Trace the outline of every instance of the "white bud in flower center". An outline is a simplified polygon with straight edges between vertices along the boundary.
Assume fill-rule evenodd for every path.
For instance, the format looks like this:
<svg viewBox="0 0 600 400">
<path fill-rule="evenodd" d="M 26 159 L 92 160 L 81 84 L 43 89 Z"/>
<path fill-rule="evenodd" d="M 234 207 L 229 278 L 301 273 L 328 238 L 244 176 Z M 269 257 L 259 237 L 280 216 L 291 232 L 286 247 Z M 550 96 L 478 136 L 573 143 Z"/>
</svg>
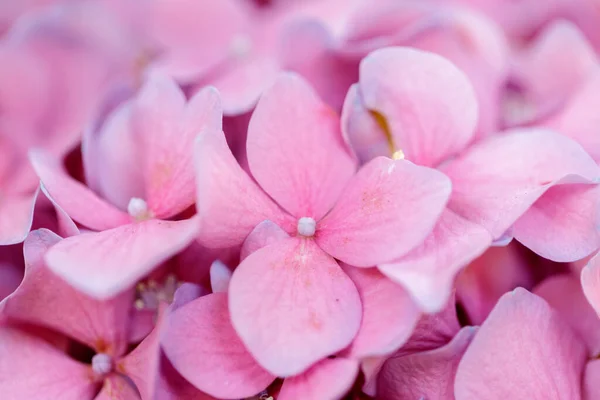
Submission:
<svg viewBox="0 0 600 400">
<path fill-rule="evenodd" d="M 303 236 L 310 237 L 314 236 L 316 229 L 316 222 L 313 218 L 309 217 L 303 217 L 298 220 L 297 230 L 298 234 Z"/>
<path fill-rule="evenodd" d="M 95 374 L 99 376 L 103 376 L 109 373 L 113 370 L 113 360 L 111 356 L 107 354 L 103 353 L 97 353 L 92 358 L 92 369 Z"/>
<path fill-rule="evenodd" d="M 128 204 L 127 210 L 130 216 L 131 216 L 137 220 L 143 220 L 151 218 L 151 213 L 145 200 L 139 198 L 131 198 Z"/>
</svg>

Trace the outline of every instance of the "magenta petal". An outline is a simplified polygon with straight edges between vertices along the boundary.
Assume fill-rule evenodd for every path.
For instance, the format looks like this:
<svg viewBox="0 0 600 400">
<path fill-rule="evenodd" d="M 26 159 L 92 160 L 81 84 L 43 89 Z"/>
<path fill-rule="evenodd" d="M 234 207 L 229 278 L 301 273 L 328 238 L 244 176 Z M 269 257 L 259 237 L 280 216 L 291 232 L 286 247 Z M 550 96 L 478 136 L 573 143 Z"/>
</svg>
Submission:
<svg viewBox="0 0 600 400">
<path fill-rule="evenodd" d="M 256 226 L 248 236 L 242 246 L 240 254 L 240 260 L 244 260 L 248 255 L 261 248 L 274 243 L 279 240 L 281 240 L 289 237 L 289 235 L 276 224 L 268 220 L 265 220 Z"/>
<path fill-rule="evenodd" d="M 303 79 L 293 74 L 284 74 L 277 81 L 261 98 L 251 118 L 248 130 L 247 150 L 250 169 L 260 186 L 283 208 L 296 218 L 309 217 L 319 221 L 331 208 L 355 170 L 354 161 L 348 151 L 341 134 L 338 116 L 319 99 L 317 95 Z"/>
<path fill-rule="evenodd" d="M 24 255 L 26 267 L 24 279 L 21 284 L 13 294 L 6 298 L 3 304 L 3 313 L 8 316 L 26 322 L 50 327 L 82 342 L 93 348 L 119 356 L 127 345 L 129 312 L 133 301 L 133 292 L 127 292 L 113 299 L 102 302 L 91 298 L 79 292 L 51 272 L 45 264 L 43 258 L 49 248 L 60 241 L 60 237 L 45 229 L 31 231 L 24 244 Z"/>
<path fill-rule="evenodd" d="M 600 247 L 600 232 L 598 228 L 600 224 L 600 185 L 563 185 L 551 188 L 538 200 L 529 209 L 513 226 L 512 233 L 517 240 L 536 253 L 547 259 L 559 262 L 570 262 L 579 260 L 589 255 Z"/>
<path fill-rule="evenodd" d="M 439 348 L 427 351 L 390 358 L 384 365 L 379 376 L 377 388 L 377 395 L 384 399 L 453 399 L 453 385 L 456 372 L 460 360 L 476 332 L 474 327 L 465 327 L 457 333 L 455 337 L 447 344 Z"/>
<path fill-rule="evenodd" d="M 366 269 L 344 266 L 344 270 L 354 282 L 360 294 L 363 310 L 363 315 L 360 328 L 349 350 L 349 357 L 358 359 L 389 354 L 395 351 L 408 340 L 420 316 L 419 309 L 409 296 L 408 292 L 399 285 L 391 281 L 374 268 Z"/>
<path fill-rule="evenodd" d="M 51 248 L 46 255 L 46 260 L 50 269 L 78 289 L 96 298 L 109 298 L 130 287 L 161 263 L 187 246 L 196 235 L 198 222 L 196 218 L 180 221 L 171 221 L 151 220 L 139 222 L 100 232 L 90 232 L 64 239 Z"/>
<path fill-rule="evenodd" d="M 394 146 L 393 151 L 402 150 L 407 159 L 420 165 L 434 167 L 451 156 L 461 151 L 473 138 L 477 122 L 478 110 L 476 97 L 471 84 L 463 72 L 446 59 L 435 54 L 408 48 L 392 47 L 375 51 L 361 61 L 360 69 L 359 92 L 365 109 L 376 112 L 384 117 Z M 348 129 L 351 137 L 360 133 L 351 134 L 352 125 Z"/>
<path fill-rule="evenodd" d="M 109 229 L 131 222 L 131 217 L 100 198 L 84 185 L 67 175 L 66 171 L 59 165 L 58 161 L 43 153 L 35 151 L 31 153 L 30 158 L 33 166 L 48 194 L 52 197 L 54 201 L 62 207 L 68 215 L 76 221 L 92 229 L 100 230 Z"/>
<path fill-rule="evenodd" d="M 381 263 L 389 262 L 405 254 L 423 241 L 430 232 L 441 214 L 450 194 L 451 186 L 450 181 L 444 175 L 433 169 L 418 166 L 404 160 L 394 160 L 384 157 L 378 157 L 362 167 L 348 185 L 333 209 L 317 226 L 316 242 L 328 253 L 338 259 L 353 266 L 368 267 Z"/>
<path fill-rule="evenodd" d="M 581 379 L 586 357 L 584 344 L 579 341 L 565 321 L 543 299 L 519 288 L 502 297 L 478 331 L 460 363 L 457 371 L 455 383 L 455 395 L 457 400 L 470 399 L 516 399 L 537 398 L 550 400 L 573 399 L 581 399 Z"/>
<path fill-rule="evenodd" d="M 279 400 L 294 400 L 298 399 L 307 400 L 336 399 L 340 399 L 349 391 L 353 384 L 358 373 L 358 361 L 341 358 L 335 358 L 333 359 L 326 359 L 315 365 L 303 374 L 285 379 L 277 398 Z"/>
<path fill-rule="evenodd" d="M 501 237 L 550 187 L 560 184 L 597 182 L 600 177 L 600 170 L 596 164 L 577 143 L 562 135 L 543 129 L 520 129 L 491 137 L 473 146 L 462 156 L 447 164 L 442 170 L 452 179 L 453 190 L 449 205 L 450 209 L 471 221 L 480 224 L 490 231 L 494 239 Z"/>
<path fill-rule="evenodd" d="M 149 207 L 157 218 L 165 218 L 174 216 L 194 203 L 195 190 L 193 158 L 193 144 L 198 133 L 205 129 L 221 129 L 222 112 L 218 93 L 212 88 L 205 89 L 196 94 L 186 106 L 184 95 L 175 82 L 163 75 L 153 74 L 145 85 L 133 103 L 132 119 L 135 127 L 136 136 L 143 149 L 144 175 L 146 198 Z"/>
<path fill-rule="evenodd" d="M 233 326 L 248 349 L 262 366 L 275 375 L 284 377 L 298 374 L 309 368 L 313 363 L 342 349 L 350 343 L 358 331 L 362 314 L 360 298 L 357 289 L 335 260 L 326 254 L 311 239 L 288 238 L 262 248 L 249 255 L 234 272 L 229 289 L 230 309 Z"/>
<path fill-rule="evenodd" d="M 215 293 L 194 300 L 169 315 L 161 341 L 164 351 L 175 368 L 190 382 L 199 389 L 213 396 L 221 398 L 236 398 L 252 396 L 267 387 L 275 378 L 261 367 L 243 345 L 231 324 L 227 307 L 227 294 Z"/>
<path fill-rule="evenodd" d="M 32 225 L 35 204 L 38 194 L 38 190 L 33 193 L 22 195 L 4 195 L 0 200 L 0 245 L 8 245 L 22 242 L 27 235 Z"/>
<path fill-rule="evenodd" d="M 446 208 L 432 232 L 421 245 L 400 259 L 391 263 L 378 265 L 379 270 L 389 278 L 402 285 L 408 290 L 423 310 L 430 313 L 440 311 L 447 302 L 452 292 L 456 274 L 470 262 L 484 252 L 491 244 L 491 237 L 485 228 L 468 221 Z"/>
<path fill-rule="evenodd" d="M 68 355 L 55 348 L 45 341 L 26 332 L 5 326 L 0 326 L 0 391 L 3 399 L 10 400 L 36 399 L 47 400 L 53 399 L 80 400 L 92 399 L 95 392 L 95 385 L 91 378 L 91 371 L 89 366 L 70 359 Z"/>
<path fill-rule="evenodd" d="M 205 246 L 215 248 L 224 248 L 240 245 L 253 228 L 263 221 L 269 219 L 280 225 L 286 216 L 272 200 L 258 187 L 242 169 L 236 161 L 227 145 L 223 131 L 207 130 L 201 132 L 197 141 L 195 157 L 197 193 L 196 207 L 201 227 L 198 240 Z"/>
</svg>

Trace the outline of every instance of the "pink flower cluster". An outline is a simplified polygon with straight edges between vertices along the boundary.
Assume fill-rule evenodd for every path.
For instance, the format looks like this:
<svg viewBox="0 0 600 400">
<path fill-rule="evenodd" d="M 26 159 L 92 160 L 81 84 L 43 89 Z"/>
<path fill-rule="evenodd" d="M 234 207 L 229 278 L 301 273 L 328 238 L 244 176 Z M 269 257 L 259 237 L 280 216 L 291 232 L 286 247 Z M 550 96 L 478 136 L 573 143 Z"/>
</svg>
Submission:
<svg viewBox="0 0 600 400">
<path fill-rule="evenodd" d="M 0 400 L 211 400 L 391 400 L 600 399 L 600 255 L 600 175 L 600 6 L 597 0 L 0 0 Z"/>
</svg>

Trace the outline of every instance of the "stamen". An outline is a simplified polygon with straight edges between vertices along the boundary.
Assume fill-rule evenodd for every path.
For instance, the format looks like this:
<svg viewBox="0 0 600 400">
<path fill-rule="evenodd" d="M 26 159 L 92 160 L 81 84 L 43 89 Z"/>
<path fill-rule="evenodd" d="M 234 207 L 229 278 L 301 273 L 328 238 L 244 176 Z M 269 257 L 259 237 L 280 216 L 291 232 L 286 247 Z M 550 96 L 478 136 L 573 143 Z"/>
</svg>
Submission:
<svg viewBox="0 0 600 400">
<path fill-rule="evenodd" d="M 148 206 L 145 200 L 139 198 L 135 198 L 131 198 L 128 204 L 127 210 L 130 216 L 132 216 L 137 221 L 141 221 L 153 218 L 152 212 L 148 208 Z"/>
<path fill-rule="evenodd" d="M 157 310 L 161 302 L 172 303 L 175 292 L 179 286 L 176 276 L 171 274 L 165 278 L 163 282 L 158 282 L 155 280 L 150 280 L 145 283 L 141 282 L 136 286 L 137 298 L 134 303 L 135 308 L 139 310 Z"/>
<path fill-rule="evenodd" d="M 239 34 L 234 37 L 230 43 L 230 50 L 232 54 L 236 57 L 240 58 L 244 58 L 248 56 L 251 52 L 253 48 L 253 44 L 251 38 L 247 35 Z"/>
<path fill-rule="evenodd" d="M 107 354 L 103 353 L 96 353 L 92 358 L 92 369 L 95 374 L 99 376 L 104 376 L 109 373 L 113 370 L 113 360 L 111 356 Z"/>
<path fill-rule="evenodd" d="M 388 145 L 389 150 L 392 155 L 392 159 L 395 160 L 404 159 L 405 155 L 403 151 L 399 148 L 395 142 L 390 128 L 387 120 L 384 115 L 376 111 L 372 110 L 370 112 L 374 119 L 377 124 L 383 132 Z"/>
<path fill-rule="evenodd" d="M 314 236 L 316 229 L 316 222 L 313 218 L 309 217 L 303 217 L 298 220 L 297 230 L 298 234 L 303 236 L 310 237 Z"/>
</svg>

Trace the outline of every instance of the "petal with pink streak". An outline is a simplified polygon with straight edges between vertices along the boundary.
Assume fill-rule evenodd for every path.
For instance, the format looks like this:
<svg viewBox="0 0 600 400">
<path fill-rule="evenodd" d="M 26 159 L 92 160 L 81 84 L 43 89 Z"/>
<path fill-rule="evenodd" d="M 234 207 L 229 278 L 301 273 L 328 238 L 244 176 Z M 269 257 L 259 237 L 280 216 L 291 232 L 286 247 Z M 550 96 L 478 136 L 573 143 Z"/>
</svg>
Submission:
<svg viewBox="0 0 600 400">
<path fill-rule="evenodd" d="M 133 381 L 140 395 L 142 400 L 155 400 L 155 392 L 159 379 L 160 357 L 161 353 L 160 342 L 160 335 L 164 329 L 166 306 L 162 304 L 155 327 L 149 335 L 133 350 L 126 356 L 117 363 L 117 370 L 125 375 Z"/>
<path fill-rule="evenodd" d="M 583 372 L 586 356 L 585 346 L 576 336 L 565 321 L 542 299 L 522 289 L 518 288 L 502 297 L 478 331 L 458 366 L 455 383 L 455 396 L 457 400 L 478 398 L 482 400 L 504 398 L 508 399 L 535 398 L 552 400 L 581 398 L 581 376 Z"/>
<path fill-rule="evenodd" d="M 474 91 L 467 77 L 448 60 L 435 54 L 408 48 L 388 48 L 374 51 L 362 61 L 360 67 L 359 93 L 365 109 L 376 112 L 385 119 L 385 129 L 390 131 L 381 133 L 390 135 L 393 151 L 402 150 L 407 159 L 421 165 L 434 167 L 462 150 L 473 138 L 477 122 L 478 111 L 477 102 Z"/>
<path fill-rule="evenodd" d="M 491 137 L 473 146 L 463 155 L 449 163 L 442 169 L 452 180 L 453 189 L 451 198 L 448 206 L 451 210 L 468 219 L 485 227 L 495 239 L 500 237 L 552 186 L 562 184 L 597 182 L 600 178 L 600 169 L 577 143 L 566 137 L 549 130 L 537 129 L 517 129 Z"/>
<path fill-rule="evenodd" d="M 546 279 L 534 288 L 533 293 L 545 299 L 547 303 L 560 313 L 563 319 L 568 322 L 571 327 L 587 345 L 589 350 L 589 356 L 592 358 L 600 355 L 600 320 L 594 310 L 588 302 L 583 292 L 579 279 L 570 274 L 558 275 Z"/>
<path fill-rule="evenodd" d="M 459 331 L 449 343 L 437 349 L 390 358 L 384 365 L 379 375 L 377 390 L 377 395 L 385 399 L 453 399 L 453 385 L 456 372 L 460 360 L 476 332 L 476 327 L 465 327 Z"/>
<path fill-rule="evenodd" d="M 104 381 L 104 383 L 100 392 L 93 400 L 139 400 L 140 398 L 133 385 L 123 377 L 115 374 L 110 374 Z"/>
<path fill-rule="evenodd" d="M 389 354 L 395 351 L 408 340 L 420 316 L 420 310 L 410 297 L 407 291 L 397 284 L 389 280 L 375 268 L 364 269 L 343 265 L 344 271 L 348 274 L 355 284 L 361 297 L 363 313 L 360 329 L 350 347 L 348 356 L 357 359 Z"/>
<path fill-rule="evenodd" d="M 151 76 L 132 104 L 132 119 L 136 137 L 143 150 L 145 193 L 149 208 L 157 218 L 166 218 L 174 216 L 194 203 L 195 189 L 194 185 L 193 144 L 198 133 L 205 129 L 221 129 L 222 112 L 218 93 L 212 88 L 206 88 L 195 95 L 186 106 L 184 94 L 174 81 L 166 76 L 156 73 Z"/>
<path fill-rule="evenodd" d="M 285 379 L 277 398 L 279 400 L 294 400 L 298 399 L 307 400 L 336 399 L 341 399 L 351 388 L 355 380 L 358 373 L 358 361 L 341 358 L 335 358 L 333 359 L 326 359 L 315 365 L 305 372 L 300 375 Z"/>
<path fill-rule="evenodd" d="M 522 217 L 513 225 L 512 232 L 515 238 L 525 246 L 544 258 L 559 262 L 570 262 L 579 260 L 589 255 L 600 247 L 600 185 L 563 185 L 550 188 L 540 199 L 536 201 Z"/>
<path fill-rule="evenodd" d="M 379 270 L 389 278 L 405 287 L 423 310 L 430 313 L 440 311 L 447 302 L 451 294 L 457 273 L 474 259 L 482 254 L 491 244 L 491 237 L 485 228 L 468 221 L 451 211 L 446 209 L 431 233 L 421 245 L 397 261 L 387 264 L 378 265 Z"/>
<path fill-rule="evenodd" d="M 240 258 L 241 261 L 245 259 L 248 255 L 261 248 L 274 243 L 277 241 L 290 237 L 287 233 L 272 221 L 266 220 L 256 226 L 246 239 L 243 244 L 241 249 Z"/>
<path fill-rule="evenodd" d="M 67 175 L 66 171 L 59 165 L 58 160 L 52 158 L 48 155 L 39 151 L 33 151 L 30 156 L 31 161 L 46 190 L 56 203 L 60 205 L 71 218 L 91 229 L 100 230 L 110 229 L 131 222 L 131 217 L 103 200 L 82 184 Z"/>
<path fill-rule="evenodd" d="M 213 396 L 221 398 L 236 398 L 252 396 L 267 387 L 275 378 L 261 367 L 246 349 L 230 323 L 226 293 L 215 293 L 194 300 L 169 315 L 161 341 L 165 353 L 177 371 L 197 388 Z M 201 355 L 201 363 L 197 358 Z"/>
<path fill-rule="evenodd" d="M 0 391 L 3 399 L 10 400 L 35 399 L 45 400 L 58 399 L 73 400 L 92 399 L 95 392 L 95 384 L 92 379 L 92 373 L 89 366 L 70 359 L 68 355 L 57 349 L 45 341 L 29 333 L 7 326 L 0 326 Z"/>
<path fill-rule="evenodd" d="M 242 244 L 247 235 L 262 221 L 269 219 L 281 226 L 283 221 L 288 218 L 270 198 L 262 191 L 240 167 L 228 148 L 223 132 L 214 130 L 204 130 L 200 135 L 196 143 L 195 156 L 197 194 L 196 207 L 201 226 L 198 240 L 205 246 L 213 248 L 223 248 L 235 246 Z"/>
<path fill-rule="evenodd" d="M 234 327 L 248 349 L 262 366 L 274 375 L 285 377 L 298 374 L 308 369 L 313 363 L 342 349 L 351 343 L 359 329 L 362 311 L 359 294 L 354 284 L 333 258 L 326 254 L 310 239 L 298 238 L 288 238 L 262 248 L 249 255 L 236 269 L 230 283 L 229 294 L 231 319 Z"/>
<path fill-rule="evenodd" d="M 139 280 L 168 258 L 179 252 L 191 242 L 197 233 L 197 218 L 187 220 L 173 221 L 150 220 L 130 224 L 100 232 L 90 232 L 64 239 L 51 248 L 45 256 L 49 268 L 76 288 L 93 297 L 102 299 L 111 297 L 133 286 Z"/>
<path fill-rule="evenodd" d="M 347 149 L 341 134 L 339 119 L 335 112 L 323 103 L 309 85 L 296 74 L 282 74 L 277 81 L 261 98 L 251 118 L 248 130 L 247 153 L 251 172 L 263 189 L 283 208 L 296 218 L 307 217 L 319 220 L 329 211 L 354 173 L 355 167 L 354 161 Z"/>
<path fill-rule="evenodd" d="M 369 267 L 399 258 L 420 244 L 431 231 L 442 212 L 450 194 L 451 184 L 447 177 L 433 169 L 415 165 L 405 160 L 394 160 L 384 157 L 378 157 L 362 167 L 346 188 L 333 209 L 317 226 L 316 241 L 324 250 L 337 259 L 354 266 Z"/>
<path fill-rule="evenodd" d="M 106 301 L 95 300 L 76 290 L 50 271 L 44 262 L 44 256 L 49 249 L 62 239 L 48 230 L 40 229 L 30 233 L 24 244 L 24 256 L 26 267 L 24 279 L 16 291 L 3 301 L 3 313 L 8 316 L 26 322 L 50 327 L 99 351 L 118 356 L 126 349 L 128 339 L 129 314 L 133 300 L 133 291 L 126 292 L 113 299 Z"/>
<path fill-rule="evenodd" d="M 0 197 L 0 245 L 7 245 L 19 243 L 23 241 L 31 228 L 36 200 L 38 193 L 37 190 L 33 193 L 29 194 L 17 195 L 5 194 Z"/>
<path fill-rule="evenodd" d="M 211 265 L 210 270 L 210 278 L 211 288 L 213 293 L 220 292 L 227 292 L 232 273 L 228 266 L 216 259 Z"/>
</svg>

